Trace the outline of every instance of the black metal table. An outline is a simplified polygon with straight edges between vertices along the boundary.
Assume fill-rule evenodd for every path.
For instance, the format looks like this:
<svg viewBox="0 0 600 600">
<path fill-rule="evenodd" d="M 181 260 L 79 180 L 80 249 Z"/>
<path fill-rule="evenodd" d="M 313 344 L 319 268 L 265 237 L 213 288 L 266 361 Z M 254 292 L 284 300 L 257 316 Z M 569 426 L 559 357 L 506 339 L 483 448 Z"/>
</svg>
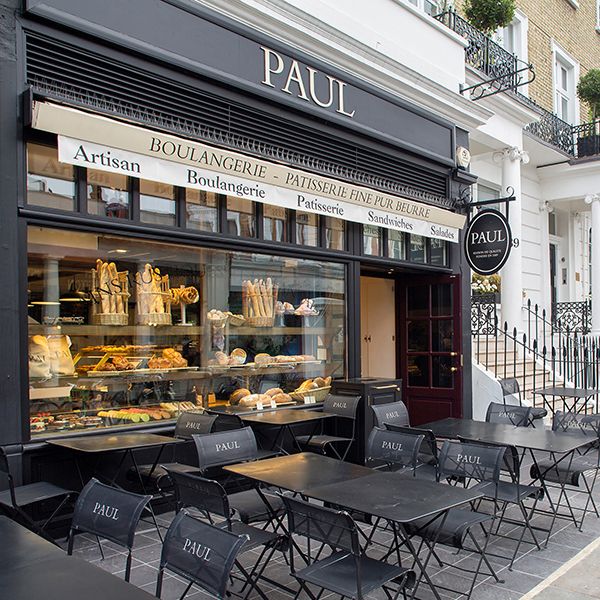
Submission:
<svg viewBox="0 0 600 600">
<path fill-rule="evenodd" d="M 514 446 L 528 452 L 536 468 L 537 476 L 531 483 L 539 482 L 542 487 L 551 507 L 552 522 L 547 532 L 546 547 L 556 518 L 567 518 L 577 524 L 576 518 L 572 511 L 569 516 L 558 512 L 561 498 L 567 493 L 566 482 L 558 483 L 561 491 L 556 507 L 551 497 L 544 475 L 554 469 L 559 470 L 559 464 L 565 462 L 570 466 L 575 452 L 589 444 L 590 438 L 584 434 L 569 432 L 557 432 L 549 429 L 518 427 L 512 425 L 482 422 L 467 419 L 447 418 L 442 420 L 424 424 L 420 428 L 431 430 L 437 437 L 451 439 L 465 438 L 494 444 Z M 545 452 L 549 454 L 551 465 L 542 469 L 539 464 L 535 452 Z"/>
<path fill-rule="evenodd" d="M 343 462 L 333 458 L 308 452 L 294 454 L 257 461 L 226 466 L 222 469 L 264 484 L 301 494 L 308 488 L 365 477 L 374 473 L 373 469 L 351 463 Z"/>
<path fill-rule="evenodd" d="M 590 399 L 600 394 L 600 390 L 589 388 L 577 388 L 558 386 L 534 390 L 532 394 L 541 395 L 545 404 L 554 415 L 555 413 L 554 402 L 550 403 L 546 396 L 554 398 L 561 398 L 564 412 L 572 411 L 579 412 L 585 409 Z M 598 410 L 598 401 L 596 398 L 595 409 L 596 413 Z M 568 406 L 567 399 L 571 400 L 571 406 Z M 576 405 L 581 404 L 579 408 Z M 583 399 L 583 403 L 579 401 Z"/>
<path fill-rule="evenodd" d="M 154 596 L 92 564 L 68 555 L 59 548 L 4 516 L 0 516 L 0 596 L 7 600 L 64 600 L 84 598 L 88 600 L 152 600 Z"/>
<path fill-rule="evenodd" d="M 422 577 L 427 582 L 436 598 L 441 598 L 426 571 L 432 552 L 422 561 L 410 538 L 405 526 L 420 519 L 437 518 L 441 529 L 448 511 L 482 498 L 484 494 L 479 491 L 401 476 L 397 473 L 372 471 L 370 475 L 356 479 L 349 479 L 303 490 L 303 494 L 308 497 L 382 519 L 394 525 L 394 532 L 401 540 L 396 540 L 396 547 L 406 545 L 421 573 L 413 590 L 413 598 Z"/>
<path fill-rule="evenodd" d="M 297 425 L 315 424 L 315 428 L 310 436 L 315 435 L 317 426 L 324 420 L 332 417 L 331 414 L 321 412 L 313 410 L 299 410 L 280 409 L 270 411 L 241 415 L 240 418 L 246 423 L 252 424 L 260 427 L 265 426 L 277 428 L 277 433 L 271 445 L 271 449 L 287 454 L 283 445 L 287 434 L 291 440 L 294 448 L 300 451 L 302 450 L 294 434 L 293 428 Z"/>
</svg>

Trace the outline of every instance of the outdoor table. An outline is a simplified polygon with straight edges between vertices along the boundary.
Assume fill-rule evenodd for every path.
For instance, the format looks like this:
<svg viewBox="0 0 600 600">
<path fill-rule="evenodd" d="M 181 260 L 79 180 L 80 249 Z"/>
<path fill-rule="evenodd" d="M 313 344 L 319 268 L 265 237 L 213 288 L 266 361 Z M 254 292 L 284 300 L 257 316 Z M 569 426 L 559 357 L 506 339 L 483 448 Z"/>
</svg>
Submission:
<svg viewBox="0 0 600 600">
<path fill-rule="evenodd" d="M 582 433 L 570 432 L 557 432 L 549 429 L 518 427 L 508 424 L 489 423 L 465 419 L 448 418 L 418 426 L 423 429 L 431 430 L 437 437 L 451 439 L 465 438 L 493 444 L 514 446 L 528 452 L 536 468 L 538 475 L 531 483 L 539 481 L 550 504 L 551 508 L 552 522 L 548 530 L 546 541 L 547 545 L 556 518 L 567 518 L 572 519 L 577 527 L 575 515 L 571 511 L 571 515 L 560 514 L 558 510 L 562 494 L 566 494 L 566 482 L 558 483 L 561 491 L 556 507 L 549 494 L 549 490 L 543 476 L 552 469 L 557 469 L 560 462 L 569 461 L 569 466 L 576 451 L 590 443 L 590 438 Z M 544 470 L 540 468 L 536 456 L 536 452 L 547 452 L 550 456 L 552 465 Z"/>
<path fill-rule="evenodd" d="M 364 477 L 345 480 L 305 489 L 302 493 L 307 497 L 380 518 L 394 525 L 394 534 L 402 540 L 396 539 L 396 551 L 404 543 L 421 571 L 413 590 L 413 597 L 422 578 L 427 582 L 436 598 L 440 598 L 439 594 L 426 571 L 435 543 L 431 544 L 425 561 L 421 560 L 410 539 L 406 526 L 420 519 L 431 517 L 439 519 L 438 532 L 442 527 L 449 510 L 470 503 L 483 497 L 483 493 L 475 490 L 406 477 L 394 472 L 385 472 L 372 470 L 370 475 Z"/>
<path fill-rule="evenodd" d="M 88 562 L 68 555 L 56 546 L 6 517 L 0 515 L 0 596 L 8 600 L 64 600 L 84 598 L 88 600 L 152 600 L 154 596 Z"/>
<path fill-rule="evenodd" d="M 329 418 L 334 415 L 313 410 L 301 410 L 279 409 L 270 411 L 253 414 L 240 415 L 240 418 L 246 423 L 262 426 L 268 426 L 277 428 L 277 433 L 271 447 L 272 451 L 276 449 L 285 454 L 287 453 L 283 446 L 287 434 L 298 451 L 302 450 L 297 440 L 293 429 L 295 425 L 299 425 L 312 423 L 316 426 L 310 437 L 316 433 L 316 429 L 322 421 Z"/>
<path fill-rule="evenodd" d="M 365 477 L 374 473 L 373 469 L 351 463 L 343 462 L 337 459 L 309 452 L 303 452 L 263 460 L 224 466 L 223 469 L 252 480 L 299 494 L 303 494 L 305 490 L 314 487 Z"/>
<path fill-rule="evenodd" d="M 550 403 L 546 397 L 548 396 L 561 398 L 563 405 L 563 410 L 567 412 L 571 411 L 580 412 L 586 408 L 588 402 L 591 398 L 600 394 L 600 390 L 596 389 L 564 387 L 559 386 L 533 390 L 533 394 L 541 395 L 545 404 L 554 415 L 555 413 L 554 402 Z M 579 408 L 576 407 L 581 399 L 584 399 Z M 595 412 L 599 411 L 597 401 L 595 407 Z M 569 408 L 567 401 L 568 399 L 572 401 Z"/>
</svg>

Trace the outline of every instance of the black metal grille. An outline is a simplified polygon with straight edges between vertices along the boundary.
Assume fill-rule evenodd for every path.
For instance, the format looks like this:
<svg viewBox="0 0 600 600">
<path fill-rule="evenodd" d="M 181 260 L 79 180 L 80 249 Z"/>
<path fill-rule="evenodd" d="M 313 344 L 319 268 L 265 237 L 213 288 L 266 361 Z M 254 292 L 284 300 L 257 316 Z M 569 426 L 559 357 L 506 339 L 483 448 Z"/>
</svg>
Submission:
<svg viewBox="0 0 600 600">
<path fill-rule="evenodd" d="M 241 150 L 247 153 L 284 162 L 349 181 L 452 209 L 455 203 L 447 197 L 447 173 L 431 170 L 405 161 L 391 152 L 378 151 L 324 131 L 316 118 L 314 129 L 267 112 L 239 104 L 205 90 L 190 86 L 33 32 L 27 32 L 26 40 L 27 62 L 27 81 L 37 93 L 71 104 L 90 107 L 99 111 L 132 119 L 151 126 Z"/>
</svg>

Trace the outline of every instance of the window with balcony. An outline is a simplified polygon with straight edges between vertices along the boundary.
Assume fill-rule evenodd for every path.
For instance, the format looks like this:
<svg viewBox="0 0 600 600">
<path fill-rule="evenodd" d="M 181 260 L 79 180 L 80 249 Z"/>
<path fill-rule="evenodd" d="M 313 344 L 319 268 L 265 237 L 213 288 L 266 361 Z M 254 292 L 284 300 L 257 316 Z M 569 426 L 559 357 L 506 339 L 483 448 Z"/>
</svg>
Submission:
<svg viewBox="0 0 600 600">
<path fill-rule="evenodd" d="M 436 15 L 442 12 L 441 6 L 442 2 L 441 1 L 423 0 L 408 0 L 410 3 L 432 16 Z"/>
<path fill-rule="evenodd" d="M 578 120 L 578 115 L 576 89 L 576 83 L 578 79 L 579 71 L 579 64 L 566 53 L 556 46 L 553 51 L 554 57 L 554 111 L 559 118 L 571 124 L 576 124 Z"/>
</svg>

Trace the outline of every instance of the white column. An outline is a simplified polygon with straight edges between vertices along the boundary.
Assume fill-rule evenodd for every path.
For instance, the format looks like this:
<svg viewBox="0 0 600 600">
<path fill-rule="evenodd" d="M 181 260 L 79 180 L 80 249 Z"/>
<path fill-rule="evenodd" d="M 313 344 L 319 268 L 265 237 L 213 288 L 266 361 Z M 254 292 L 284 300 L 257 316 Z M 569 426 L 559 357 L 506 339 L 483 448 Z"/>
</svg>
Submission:
<svg viewBox="0 0 600 600">
<path fill-rule="evenodd" d="M 546 310 L 546 318 L 550 321 L 551 309 L 551 292 L 550 269 L 550 253 L 549 246 L 550 242 L 549 231 L 549 220 L 548 215 L 552 213 L 554 209 L 551 203 L 543 200 L 540 204 L 540 292 L 540 300 L 539 304 L 540 312 L 544 309 Z"/>
<path fill-rule="evenodd" d="M 512 231 L 513 245 L 508 261 L 501 271 L 501 303 L 502 323 L 507 322 L 510 329 L 516 327 L 518 331 L 522 331 L 523 327 L 522 309 L 523 305 L 522 248 L 522 211 L 521 188 L 521 163 L 529 163 L 529 155 L 515 146 L 508 147 L 494 155 L 495 159 L 501 161 L 502 169 L 502 181 L 503 195 L 514 195 L 515 201 L 509 203 L 509 223 Z"/>
<path fill-rule="evenodd" d="M 592 248 L 591 257 L 592 297 L 592 334 L 597 336 L 600 335 L 600 193 L 587 195 L 584 202 L 591 205 L 591 210 Z"/>
</svg>

